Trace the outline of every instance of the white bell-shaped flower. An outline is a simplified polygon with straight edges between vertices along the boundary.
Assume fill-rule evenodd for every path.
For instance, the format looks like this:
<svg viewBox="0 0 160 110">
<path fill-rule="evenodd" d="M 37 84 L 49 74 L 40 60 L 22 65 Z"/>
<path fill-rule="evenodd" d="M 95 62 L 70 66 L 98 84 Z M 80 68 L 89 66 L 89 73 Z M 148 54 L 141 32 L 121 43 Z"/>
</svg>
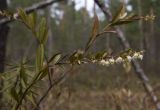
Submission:
<svg viewBox="0 0 160 110">
<path fill-rule="evenodd" d="M 128 55 L 129 56 L 126 56 L 127 59 L 130 63 L 132 59 L 132 57 Z"/>
<path fill-rule="evenodd" d="M 122 57 L 118 57 L 115 62 L 118 63 L 118 64 L 123 62 L 123 58 Z"/>
</svg>

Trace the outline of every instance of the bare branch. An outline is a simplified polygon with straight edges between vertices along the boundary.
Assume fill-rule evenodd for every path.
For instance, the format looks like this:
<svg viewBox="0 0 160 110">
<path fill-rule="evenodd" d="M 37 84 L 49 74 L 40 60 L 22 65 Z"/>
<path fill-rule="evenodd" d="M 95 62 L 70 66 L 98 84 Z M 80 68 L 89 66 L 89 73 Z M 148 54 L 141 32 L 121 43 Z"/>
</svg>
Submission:
<svg viewBox="0 0 160 110">
<path fill-rule="evenodd" d="M 46 8 L 48 6 L 53 4 L 54 3 L 61 2 L 62 1 L 66 1 L 64 0 L 46 0 L 41 2 L 31 5 L 33 6 L 31 6 L 24 9 L 24 10 L 27 14 L 31 13 L 36 10 Z M 6 17 L 0 20 L 0 25 L 3 24 L 5 24 L 13 21 L 15 20 L 8 18 L 10 17 Z M 12 15 L 18 17 L 19 16 L 18 13 L 14 13 L 14 15 Z"/>
<path fill-rule="evenodd" d="M 153 89 L 152 87 L 149 83 L 149 79 L 148 78 L 144 72 L 144 71 L 140 65 L 137 61 L 133 60 L 132 63 L 133 66 L 137 75 L 141 80 L 143 83 L 144 87 L 148 93 L 155 104 L 157 109 L 158 110 L 160 110 L 160 104 L 158 103 L 158 99 L 154 92 L 153 93 Z M 124 49 L 126 49 L 130 48 L 130 44 L 129 43 L 125 37 L 125 36 L 122 31 L 119 27 L 115 27 L 116 32 L 118 36 L 117 36 L 120 42 Z M 99 0 L 94 0 L 95 2 L 101 10 L 102 10 L 106 17 L 107 18 L 110 20 L 112 19 L 112 15 L 110 11 L 104 4 L 104 3 Z"/>
</svg>

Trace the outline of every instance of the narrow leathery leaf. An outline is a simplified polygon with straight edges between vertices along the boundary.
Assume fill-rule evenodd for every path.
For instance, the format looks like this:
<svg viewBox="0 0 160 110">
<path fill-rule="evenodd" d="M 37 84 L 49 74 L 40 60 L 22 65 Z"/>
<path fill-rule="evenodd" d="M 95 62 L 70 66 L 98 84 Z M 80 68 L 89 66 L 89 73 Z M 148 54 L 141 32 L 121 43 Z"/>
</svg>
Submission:
<svg viewBox="0 0 160 110">
<path fill-rule="evenodd" d="M 73 63 L 74 63 L 76 59 L 75 54 L 76 56 L 77 51 L 73 53 L 69 58 L 70 62 Z"/>
<path fill-rule="evenodd" d="M 101 32 L 96 36 L 99 37 L 104 34 L 111 33 L 116 33 L 116 31 L 105 31 Z"/>
<path fill-rule="evenodd" d="M 41 70 L 43 65 L 44 57 L 44 45 L 42 44 L 40 44 L 37 49 L 36 58 L 36 70 L 37 72 Z"/>
<path fill-rule="evenodd" d="M 13 99 L 17 102 L 19 102 L 19 97 L 15 87 L 12 87 L 10 91 L 10 94 Z"/>
<path fill-rule="evenodd" d="M 109 28 L 113 28 L 111 26 L 111 23 L 107 24 L 103 29 L 103 31 L 107 31 L 111 29 Z"/>
<path fill-rule="evenodd" d="M 136 20 L 120 20 L 122 21 L 118 21 L 116 22 L 111 24 L 111 26 L 121 25 L 131 23 L 135 21 Z"/>
<path fill-rule="evenodd" d="M 117 12 L 112 19 L 111 23 L 116 22 L 120 17 L 124 15 L 125 11 L 125 5 L 123 3 L 120 8 Z"/>
<path fill-rule="evenodd" d="M 88 49 L 92 44 L 95 40 L 99 30 L 99 22 L 98 17 L 99 16 L 95 15 L 94 20 L 94 22 L 92 30 L 91 35 L 88 42 L 87 41 L 86 49 L 84 50 L 88 50 Z"/>
<path fill-rule="evenodd" d="M 27 80 L 27 73 L 26 75 L 25 69 L 23 64 L 21 64 L 21 67 L 19 71 L 20 73 L 20 77 L 22 81 L 23 79 L 23 81 L 26 86 L 27 82 L 28 78 Z"/>
<path fill-rule="evenodd" d="M 28 15 L 28 23 L 29 27 L 33 30 L 35 30 L 36 26 L 36 13 L 32 13 Z"/>
<path fill-rule="evenodd" d="M 126 73 L 129 73 L 131 70 L 131 63 L 127 61 L 124 63 L 123 64 L 123 68 L 124 68 Z"/>
<path fill-rule="evenodd" d="M 18 93 L 19 97 L 21 97 L 23 93 L 23 87 L 21 81 L 19 85 L 19 89 Z"/>
<path fill-rule="evenodd" d="M 11 110 L 15 110 L 16 106 L 16 104 L 14 104 Z"/>
<path fill-rule="evenodd" d="M 47 67 L 43 69 L 40 74 L 37 80 L 41 80 L 42 79 L 48 74 L 48 69 L 50 68 Z"/>
<path fill-rule="evenodd" d="M 130 20 L 138 17 L 138 16 L 133 13 L 132 13 L 125 18 L 126 19 Z"/>
<path fill-rule="evenodd" d="M 116 31 L 115 30 L 112 30 L 108 31 L 104 31 L 104 33 L 116 33 Z"/>
<path fill-rule="evenodd" d="M 61 65 L 59 64 L 63 65 L 61 64 L 66 64 L 64 63 L 60 63 L 60 61 L 64 61 L 65 59 L 69 58 L 69 55 L 63 55 L 59 61 L 58 60 L 57 64 Z"/>
<path fill-rule="evenodd" d="M 37 72 L 33 77 L 34 82 L 35 81 L 39 80 L 40 75 L 44 72 L 47 67 L 47 65 L 44 66 L 43 64 L 43 68 L 38 71 L 37 69 L 36 72 Z"/>
<path fill-rule="evenodd" d="M 31 89 L 30 91 L 32 95 L 33 93 L 33 96 L 38 96 L 39 94 L 35 91 L 36 87 L 35 84 Z M 37 88 L 38 88 L 38 87 L 37 86 Z"/>
<path fill-rule="evenodd" d="M 72 64 L 76 63 L 80 64 L 80 63 L 83 58 L 83 52 L 81 51 L 77 51 L 73 53 L 69 58 L 69 59 Z"/>
<path fill-rule="evenodd" d="M 103 52 L 102 57 L 102 58 L 106 58 L 108 54 L 107 52 Z"/>
<path fill-rule="evenodd" d="M 6 92 L 8 90 L 12 88 L 12 84 L 8 84 L 8 86 L 7 84 L 5 88 L 4 86 L 4 88 L 0 90 L 0 93 Z"/>
<path fill-rule="evenodd" d="M 28 109 L 24 106 L 22 106 L 21 105 L 20 110 L 26 110 Z"/>
<path fill-rule="evenodd" d="M 49 63 L 53 62 L 53 64 L 59 63 L 57 62 L 60 60 L 62 56 L 62 54 L 58 53 L 54 55 L 49 59 Z"/>
<path fill-rule="evenodd" d="M 34 98 L 32 93 L 29 94 L 25 97 L 35 106 L 36 106 L 36 102 Z"/>
<path fill-rule="evenodd" d="M 97 53 L 96 52 L 95 59 L 97 59 L 97 60 L 106 58 L 107 55 L 108 57 L 108 53 L 104 51 L 105 52 L 101 52 Z"/>
<path fill-rule="evenodd" d="M 19 8 L 18 11 L 18 13 L 23 22 L 26 22 L 27 20 L 27 15 L 25 11 L 21 8 Z"/>
<path fill-rule="evenodd" d="M 22 79 L 21 78 L 20 83 L 23 88 L 26 88 L 27 86 L 27 82 L 26 82 Z"/>
<path fill-rule="evenodd" d="M 47 40 L 48 34 L 48 30 L 47 23 L 45 18 L 42 18 L 40 23 L 39 26 L 39 31 L 38 29 L 37 33 L 38 31 L 37 36 L 40 42 L 44 44 Z"/>
<path fill-rule="evenodd" d="M 111 26 L 112 23 L 109 23 L 108 25 L 104 27 L 103 31 L 111 31 L 116 30 L 112 27 Z"/>
</svg>

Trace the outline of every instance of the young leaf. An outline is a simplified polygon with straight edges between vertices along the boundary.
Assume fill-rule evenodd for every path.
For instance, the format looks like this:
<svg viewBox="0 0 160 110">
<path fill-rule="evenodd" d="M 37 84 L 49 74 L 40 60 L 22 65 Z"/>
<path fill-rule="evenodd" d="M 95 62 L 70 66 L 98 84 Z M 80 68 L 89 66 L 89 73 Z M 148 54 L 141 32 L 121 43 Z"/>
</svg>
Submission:
<svg viewBox="0 0 160 110">
<path fill-rule="evenodd" d="M 45 68 L 41 71 L 39 76 L 37 80 L 41 80 L 42 79 L 48 74 L 48 69 L 50 68 L 46 67 L 48 68 Z"/>
<path fill-rule="evenodd" d="M 37 36 L 41 44 L 42 42 L 44 44 L 47 40 L 48 34 L 48 30 L 47 23 L 45 18 L 42 18 L 40 23 L 39 26 L 39 30 L 37 32 Z"/>
<path fill-rule="evenodd" d="M 41 43 L 37 49 L 36 58 L 36 70 L 37 72 L 41 70 L 43 65 L 44 57 L 44 45 L 42 44 Z"/>
<path fill-rule="evenodd" d="M 13 99 L 17 102 L 19 102 L 19 97 L 15 87 L 12 87 L 10 91 L 10 94 Z"/>
<path fill-rule="evenodd" d="M 87 43 L 85 50 L 88 50 L 89 48 L 95 40 L 97 36 L 99 28 L 99 22 L 98 17 L 99 16 L 95 15 L 94 20 L 94 22 L 92 30 L 91 35 L 88 42 Z"/>
<path fill-rule="evenodd" d="M 36 102 L 32 93 L 29 94 L 25 97 L 35 106 L 36 106 Z"/>
<path fill-rule="evenodd" d="M 110 25 L 112 26 L 121 25 L 131 23 L 135 21 L 133 20 L 122 20 L 115 22 Z"/>
<path fill-rule="evenodd" d="M 25 71 L 24 65 L 22 63 L 19 71 L 20 75 L 20 77 L 21 81 L 24 87 L 26 86 L 27 82 L 28 78 L 27 80 L 27 75 Z"/>
<path fill-rule="evenodd" d="M 36 29 L 36 13 L 32 13 L 28 15 L 28 24 L 32 31 Z"/>
<path fill-rule="evenodd" d="M 59 61 L 62 56 L 60 53 L 54 55 L 50 58 L 49 63 L 53 62 L 53 64 L 55 64 Z"/>
<path fill-rule="evenodd" d="M 19 8 L 18 11 L 18 13 L 23 22 L 26 22 L 27 20 L 27 15 L 25 11 L 21 8 Z"/>
<path fill-rule="evenodd" d="M 116 22 L 119 18 L 125 14 L 125 5 L 123 3 L 120 8 L 117 12 L 112 19 L 111 23 Z"/>
</svg>

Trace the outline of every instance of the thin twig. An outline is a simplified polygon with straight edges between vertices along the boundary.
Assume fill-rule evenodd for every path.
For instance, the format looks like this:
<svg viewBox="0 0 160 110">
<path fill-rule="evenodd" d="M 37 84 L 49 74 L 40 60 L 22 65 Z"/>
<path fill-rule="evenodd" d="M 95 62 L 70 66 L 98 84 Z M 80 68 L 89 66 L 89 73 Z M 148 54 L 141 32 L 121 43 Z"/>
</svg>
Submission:
<svg viewBox="0 0 160 110">
<path fill-rule="evenodd" d="M 53 4 L 54 3 L 61 2 L 62 1 L 66 1 L 64 0 L 46 0 L 41 2 L 31 5 L 33 6 L 31 6 L 24 9 L 24 10 L 27 14 L 31 13 L 36 10 L 46 8 L 48 6 Z M 6 17 L 0 20 L 0 25 L 3 24 L 5 24 L 13 21 L 15 20 L 8 17 Z M 19 16 L 18 13 L 15 13 L 12 15 L 18 17 Z"/>
</svg>

